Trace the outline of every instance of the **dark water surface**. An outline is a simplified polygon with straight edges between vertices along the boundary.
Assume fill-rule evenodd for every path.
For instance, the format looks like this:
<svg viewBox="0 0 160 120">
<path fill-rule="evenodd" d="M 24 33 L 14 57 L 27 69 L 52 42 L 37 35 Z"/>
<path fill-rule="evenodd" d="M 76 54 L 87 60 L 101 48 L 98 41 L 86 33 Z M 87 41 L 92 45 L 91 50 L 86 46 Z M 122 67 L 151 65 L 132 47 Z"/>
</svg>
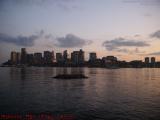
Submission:
<svg viewBox="0 0 160 120">
<path fill-rule="evenodd" d="M 53 68 L 47 67 L 43 68 L 39 67 L 30 67 L 26 68 L 0 68 L 0 114 L 11 114 L 42 113 L 50 113 L 54 115 L 63 114 L 70 114 L 75 115 L 77 119 L 98 120 L 104 120 L 108 119 L 115 120 L 156 120 L 160 119 L 160 69 L 147 69 L 149 68 L 141 69 L 117 69 L 91 68 Z M 69 80 L 58 79 L 51 78 L 60 73 L 83 73 L 90 78 L 86 79 L 75 79 Z"/>
</svg>

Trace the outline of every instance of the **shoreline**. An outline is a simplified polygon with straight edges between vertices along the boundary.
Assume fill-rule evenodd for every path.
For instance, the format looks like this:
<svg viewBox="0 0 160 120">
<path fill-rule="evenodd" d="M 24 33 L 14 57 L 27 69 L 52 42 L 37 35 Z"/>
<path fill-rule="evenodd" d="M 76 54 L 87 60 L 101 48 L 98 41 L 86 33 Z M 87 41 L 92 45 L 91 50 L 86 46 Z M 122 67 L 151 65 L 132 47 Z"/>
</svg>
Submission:
<svg viewBox="0 0 160 120">
<path fill-rule="evenodd" d="M 115 69 L 128 68 L 160 68 L 160 67 L 97 67 L 83 66 L 37 66 L 31 65 L 33 66 L 26 65 L 22 66 L 10 65 L 0 65 L 0 67 L 11 67 L 20 68 L 33 67 L 45 67 L 43 68 L 47 67 L 60 68 L 100 68 L 111 69 Z"/>
</svg>

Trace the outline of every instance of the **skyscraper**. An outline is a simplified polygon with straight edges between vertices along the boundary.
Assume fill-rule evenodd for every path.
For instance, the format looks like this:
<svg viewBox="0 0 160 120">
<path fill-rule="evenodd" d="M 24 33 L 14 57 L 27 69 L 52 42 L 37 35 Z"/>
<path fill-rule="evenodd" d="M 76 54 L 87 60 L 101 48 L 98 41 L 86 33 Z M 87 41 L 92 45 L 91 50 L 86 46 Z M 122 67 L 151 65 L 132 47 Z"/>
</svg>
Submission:
<svg viewBox="0 0 160 120">
<path fill-rule="evenodd" d="M 21 60 L 21 55 L 18 51 L 17 53 L 17 63 L 20 64 Z"/>
<path fill-rule="evenodd" d="M 30 65 L 34 64 L 34 55 L 32 54 L 27 54 L 27 63 Z"/>
<path fill-rule="evenodd" d="M 61 63 L 63 60 L 62 53 L 56 53 L 56 61 L 57 63 Z"/>
<path fill-rule="evenodd" d="M 71 54 L 71 60 L 73 64 L 78 64 L 79 62 L 79 51 L 73 51 Z"/>
<path fill-rule="evenodd" d="M 11 58 L 10 59 L 12 64 L 17 64 L 17 53 L 14 51 L 12 51 L 11 54 Z"/>
<path fill-rule="evenodd" d="M 48 51 L 44 51 L 44 63 L 47 64 L 51 64 L 52 62 L 52 52 Z"/>
<path fill-rule="evenodd" d="M 79 64 L 84 64 L 84 60 L 85 62 L 84 57 L 84 51 L 81 49 L 80 48 L 79 55 Z"/>
<path fill-rule="evenodd" d="M 151 57 L 151 63 L 155 63 L 155 57 Z"/>
<path fill-rule="evenodd" d="M 90 53 L 89 54 L 89 61 L 91 61 L 91 62 L 96 60 L 97 58 L 96 53 L 94 52 Z"/>
<path fill-rule="evenodd" d="M 73 64 L 80 65 L 84 64 L 84 52 L 81 48 L 80 51 L 73 51 L 71 54 L 71 60 Z"/>
<path fill-rule="evenodd" d="M 40 65 L 38 64 L 42 64 L 42 53 L 34 53 L 34 63 Z"/>
<path fill-rule="evenodd" d="M 145 63 L 149 63 L 149 57 L 145 57 Z"/>
<path fill-rule="evenodd" d="M 66 49 L 63 53 L 63 61 L 66 62 L 68 58 L 68 54 Z"/>
<path fill-rule="evenodd" d="M 26 64 L 27 62 L 27 55 L 26 48 L 21 48 L 21 64 Z"/>
<path fill-rule="evenodd" d="M 55 58 L 54 51 L 51 52 L 52 56 L 52 64 L 54 62 Z"/>
</svg>

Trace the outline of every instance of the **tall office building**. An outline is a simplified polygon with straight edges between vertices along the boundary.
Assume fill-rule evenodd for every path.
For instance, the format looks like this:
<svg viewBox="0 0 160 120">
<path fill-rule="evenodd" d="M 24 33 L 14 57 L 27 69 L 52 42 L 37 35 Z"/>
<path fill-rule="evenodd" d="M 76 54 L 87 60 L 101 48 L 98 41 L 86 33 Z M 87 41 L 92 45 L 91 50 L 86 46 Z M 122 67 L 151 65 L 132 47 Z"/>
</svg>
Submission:
<svg viewBox="0 0 160 120">
<path fill-rule="evenodd" d="M 17 64 L 17 53 L 14 51 L 12 51 L 11 54 L 10 58 L 11 57 L 10 59 L 12 64 Z"/>
<path fill-rule="evenodd" d="M 64 62 L 66 62 L 68 58 L 68 54 L 66 49 L 63 53 L 63 58 Z"/>
<path fill-rule="evenodd" d="M 51 52 L 52 58 L 52 64 L 54 62 L 55 58 L 54 51 Z"/>
<path fill-rule="evenodd" d="M 18 51 L 17 53 L 17 63 L 20 64 L 21 60 L 21 55 Z"/>
<path fill-rule="evenodd" d="M 48 51 L 44 51 L 44 63 L 47 64 L 51 64 L 52 62 L 52 52 Z"/>
<path fill-rule="evenodd" d="M 145 63 L 149 63 L 149 57 L 145 57 Z"/>
<path fill-rule="evenodd" d="M 84 64 L 85 60 L 84 59 L 84 51 L 81 49 L 80 48 L 79 55 L 79 64 Z"/>
<path fill-rule="evenodd" d="M 71 54 L 71 60 L 73 64 L 84 64 L 84 52 L 81 48 L 80 51 L 73 51 Z"/>
<path fill-rule="evenodd" d="M 37 64 L 42 64 L 42 53 L 34 53 L 34 63 Z"/>
<path fill-rule="evenodd" d="M 151 63 L 155 63 L 155 57 L 151 57 Z"/>
<path fill-rule="evenodd" d="M 57 63 L 61 63 L 63 60 L 62 53 L 56 53 L 56 61 Z"/>
<path fill-rule="evenodd" d="M 71 54 L 71 60 L 73 64 L 78 64 L 79 62 L 78 58 L 79 60 L 79 51 L 73 51 Z"/>
<path fill-rule="evenodd" d="M 21 48 L 21 64 L 26 64 L 27 62 L 27 55 L 26 48 Z"/>
<path fill-rule="evenodd" d="M 34 55 L 32 54 L 27 54 L 27 63 L 31 65 L 34 64 Z"/>
<path fill-rule="evenodd" d="M 89 54 L 89 61 L 95 61 L 97 58 L 96 53 L 94 52 L 90 53 Z"/>
</svg>

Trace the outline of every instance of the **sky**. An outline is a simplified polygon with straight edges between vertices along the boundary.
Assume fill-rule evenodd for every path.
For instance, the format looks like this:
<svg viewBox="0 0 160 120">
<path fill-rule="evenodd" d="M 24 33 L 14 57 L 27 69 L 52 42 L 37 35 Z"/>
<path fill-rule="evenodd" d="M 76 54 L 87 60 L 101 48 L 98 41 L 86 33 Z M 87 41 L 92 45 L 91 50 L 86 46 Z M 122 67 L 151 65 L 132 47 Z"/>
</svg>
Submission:
<svg viewBox="0 0 160 120">
<path fill-rule="evenodd" d="M 0 0 L 0 63 L 7 61 L 10 57 L 10 52 L 15 51 L 19 52 L 22 47 L 26 48 L 28 53 L 38 52 L 42 52 L 48 50 L 58 52 L 62 52 L 67 49 L 69 53 L 75 50 L 83 49 L 85 52 L 85 58 L 87 61 L 90 52 L 96 52 L 98 57 L 101 58 L 104 56 L 112 55 L 116 56 L 120 60 L 124 60 L 128 61 L 137 59 L 138 60 L 143 60 L 147 56 L 155 56 L 157 60 L 160 60 L 160 13 L 160 0 Z"/>
</svg>

